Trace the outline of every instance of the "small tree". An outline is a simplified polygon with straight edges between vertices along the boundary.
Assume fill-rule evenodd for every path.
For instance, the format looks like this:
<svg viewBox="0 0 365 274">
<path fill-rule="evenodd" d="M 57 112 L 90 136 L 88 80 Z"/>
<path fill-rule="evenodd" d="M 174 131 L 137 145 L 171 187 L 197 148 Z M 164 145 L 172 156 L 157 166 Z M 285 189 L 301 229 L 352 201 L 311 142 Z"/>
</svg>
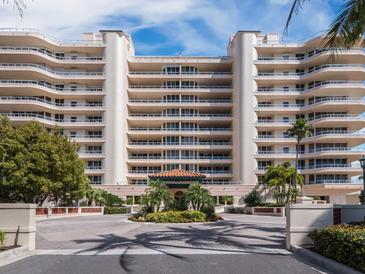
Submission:
<svg viewBox="0 0 365 274">
<path fill-rule="evenodd" d="M 196 210 L 200 211 L 203 209 L 202 208 L 214 206 L 214 201 L 212 197 L 207 189 L 201 187 L 201 184 L 197 183 L 192 183 L 189 187 L 188 191 L 186 193 L 186 201 L 190 203 L 193 209 Z"/>
<path fill-rule="evenodd" d="M 260 193 L 256 190 L 253 190 L 245 196 L 244 201 L 247 206 L 252 207 L 260 205 L 263 201 Z"/>
<path fill-rule="evenodd" d="M 162 182 L 160 180 L 156 180 L 154 181 L 150 181 L 149 184 L 150 188 L 146 190 L 146 194 L 145 195 L 149 197 L 144 199 L 146 200 L 144 201 L 148 201 L 148 205 L 152 207 L 154 212 L 155 211 L 159 212 L 161 208 L 162 204 L 169 206 L 169 205 L 173 203 L 173 198 L 171 193 L 167 186 Z"/>
</svg>

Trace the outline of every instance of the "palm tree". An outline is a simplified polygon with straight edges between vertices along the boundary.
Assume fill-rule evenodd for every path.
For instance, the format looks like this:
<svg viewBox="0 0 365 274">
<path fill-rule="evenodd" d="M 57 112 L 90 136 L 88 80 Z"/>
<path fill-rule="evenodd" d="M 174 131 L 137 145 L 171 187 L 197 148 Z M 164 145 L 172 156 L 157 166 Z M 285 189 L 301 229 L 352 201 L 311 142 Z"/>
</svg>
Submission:
<svg viewBox="0 0 365 274">
<path fill-rule="evenodd" d="M 192 206 L 194 210 L 196 210 L 200 211 L 202 208 L 214 205 L 214 202 L 212 196 L 210 195 L 208 190 L 201 187 L 201 184 L 197 183 L 192 183 L 189 187 L 188 191 L 186 193 L 186 198 L 187 202 L 191 203 Z"/>
<path fill-rule="evenodd" d="M 335 19 L 331 24 L 328 30 L 325 35 L 325 45 L 323 46 L 333 49 L 349 48 L 357 44 L 364 37 L 365 31 L 365 0 L 346 0 L 346 1 L 339 13 Z M 284 34 L 287 34 L 289 26 L 294 14 L 298 14 L 303 7 L 305 3 L 311 0 L 294 0 L 285 26 Z M 364 40 L 362 40 L 362 46 L 364 46 L 365 44 Z"/>
<path fill-rule="evenodd" d="M 169 205 L 172 201 L 173 200 L 172 195 L 166 184 L 165 184 L 159 180 L 154 180 L 156 181 L 150 181 L 149 184 L 150 188 L 146 190 L 146 194 L 149 198 L 149 200 L 152 205 L 157 212 L 160 210 L 162 203 L 166 206 L 167 205 Z"/>
<path fill-rule="evenodd" d="M 264 176 L 264 182 L 267 184 L 270 189 L 275 189 L 274 198 L 276 199 L 276 203 L 280 204 L 284 202 L 284 198 L 286 195 L 286 183 L 284 175 L 285 169 L 286 168 L 282 165 L 279 165 L 275 166 L 270 166 L 268 167 Z"/>
<path fill-rule="evenodd" d="M 295 171 L 297 174 L 298 170 L 299 152 L 302 139 L 306 137 L 311 136 L 313 131 L 313 126 L 303 119 L 297 119 L 292 125 L 292 127 L 287 130 L 286 133 L 291 137 L 295 137 L 297 142 L 296 145 L 296 154 L 295 167 Z M 294 186 L 296 190 L 297 187 L 297 176 L 293 176 L 294 182 Z M 289 184 L 289 192 L 291 192 L 291 184 Z"/>
<path fill-rule="evenodd" d="M 27 7 L 24 1 L 25 0 L 10 0 L 12 1 L 7 0 L 3 0 L 3 4 L 9 4 L 9 2 L 12 2 L 14 7 L 15 7 L 18 12 L 19 16 L 22 17 L 23 17 L 24 13 L 24 11 Z"/>
</svg>

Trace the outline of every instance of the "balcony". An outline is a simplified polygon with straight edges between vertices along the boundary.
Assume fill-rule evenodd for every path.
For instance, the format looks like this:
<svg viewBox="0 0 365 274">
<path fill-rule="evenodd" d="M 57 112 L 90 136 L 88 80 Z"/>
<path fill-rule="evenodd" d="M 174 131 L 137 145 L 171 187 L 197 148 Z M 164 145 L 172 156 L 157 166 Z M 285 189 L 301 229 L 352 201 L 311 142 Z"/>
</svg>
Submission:
<svg viewBox="0 0 365 274">
<path fill-rule="evenodd" d="M 68 63 L 73 62 L 71 63 L 86 62 L 93 62 L 98 61 L 96 62 L 104 61 L 104 60 L 103 56 L 84 56 L 75 54 L 69 55 L 65 54 L 55 53 L 51 51 L 46 48 L 38 47 L 17 47 L 4 46 L 0 47 L 0 54 L 8 53 L 11 54 L 34 54 L 39 55 L 46 58 L 52 59 L 57 62 L 64 61 Z"/>
<path fill-rule="evenodd" d="M 69 127 L 84 126 L 88 127 L 93 126 L 99 127 L 104 126 L 103 121 L 102 119 L 56 119 L 43 115 L 36 114 L 32 113 L 0 113 L 0 116 L 4 116 L 9 118 L 11 121 L 26 122 L 34 120 L 36 120 L 49 125 L 54 126 L 58 125 L 59 124 L 63 126 L 64 127 Z"/>
<path fill-rule="evenodd" d="M 52 91 L 50 92 L 65 93 L 93 93 L 91 94 L 98 93 L 103 93 L 104 91 L 102 87 L 87 87 L 83 88 L 79 87 L 60 87 L 56 85 L 48 84 L 48 83 L 44 81 L 28 80 L 0 80 L 0 87 L 4 87 L 8 88 L 13 87 L 17 87 L 26 88 L 33 87 L 40 88 L 38 87 L 45 88 Z"/>
<path fill-rule="evenodd" d="M 311 61 L 313 59 L 316 57 L 324 55 L 332 55 L 333 51 L 330 50 L 325 48 L 318 48 L 316 49 L 310 53 L 306 54 L 303 56 L 296 57 L 294 56 L 259 56 L 255 62 L 255 63 L 260 64 L 270 63 L 277 64 L 287 63 L 294 64 L 299 64 Z M 364 49 L 362 48 L 357 48 L 352 49 L 341 49 L 340 54 L 341 56 L 350 54 L 354 55 L 364 55 L 365 53 Z"/>
<path fill-rule="evenodd" d="M 170 142 L 150 141 L 132 141 L 134 142 L 129 142 L 129 144 L 127 145 L 134 146 L 231 146 L 232 144 L 231 142 L 219 141 L 209 141 L 189 142 Z"/>
<path fill-rule="evenodd" d="M 127 158 L 130 160 L 157 160 L 155 159 L 162 160 L 168 160 L 173 162 L 175 160 L 213 160 L 217 161 L 224 160 L 232 160 L 232 156 L 214 156 L 210 155 L 192 156 L 170 156 L 152 155 L 148 155 L 144 156 L 140 155 L 131 155 Z"/>
<path fill-rule="evenodd" d="M 151 114 L 143 113 L 131 113 L 133 114 L 129 114 L 128 119 L 133 119 L 144 120 L 149 119 L 154 120 L 158 119 L 167 120 L 216 120 L 231 120 L 233 115 L 229 114 L 195 114 L 187 115 L 189 114 L 184 115 L 174 114 L 159 114 L 149 113 Z"/>
<path fill-rule="evenodd" d="M 102 111 L 105 109 L 102 102 L 98 103 L 94 102 L 87 103 L 81 103 L 77 102 L 76 104 L 66 103 L 56 103 L 45 99 L 32 96 L 0 96 L 0 104 L 4 104 L 8 105 L 13 104 L 32 104 L 41 106 L 46 107 L 52 109 L 64 111 L 68 110 L 79 111 L 83 110 L 88 111 L 96 111 L 94 110 Z"/>
<path fill-rule="evenodd" d="M 158 100 L 138 99 L 131 99 L 128 101 L 130 104 L 141 105 L 145 105 L 150 106 L 151 104 L 154 105 L 158 105 L 156 106 L 162 105 L 169 104 L 167 105 L 176 104 L 189 104 L 200 105 L 198 104 L 207 105 L 219 105 L 217 106 L 224 105 L 230 105 L 232 104 L 232 100 L 224 99 L 216 99 L 218 100 L 211 99 L 207 99 L 187 100 Z"/>
<path fill-rule="evenodd" d="M 57 70 L 53 68 L 46 66 L 37 64 L 15 63 L 0 63 L 0 71 L 4 71 L 1 73 L 5 75 L 5 71 L 11 71 L 12 74 L 8 77 L 12 76 L 14 71 L 33 72 L 38 72 L 51 78 L 60 79 L 79 79 L 104 80 L 105 76 L 103 72 L 95 71 L 91 72 L 89 71 Z M 33 77 L 30 74 L 29 77 Z"/>
</svg>

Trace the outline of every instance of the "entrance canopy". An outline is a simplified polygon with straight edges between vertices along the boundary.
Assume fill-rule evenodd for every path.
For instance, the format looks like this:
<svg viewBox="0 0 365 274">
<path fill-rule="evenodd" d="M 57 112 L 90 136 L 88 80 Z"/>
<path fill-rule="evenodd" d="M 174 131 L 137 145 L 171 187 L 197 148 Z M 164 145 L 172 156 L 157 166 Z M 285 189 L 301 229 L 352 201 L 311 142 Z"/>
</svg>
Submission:
<svg viewBox="0 0 365 274">
<path fill-rule="evenodd" d="M 206 176 L 203 174 L 195 172 L 188 171 L 180 169 L 174 169 L 174 170 L 156 173 L 147 176 L 152 180 L 156 180 L 158 179 L 162 181 L 199 181 L 204 180 Z"/>
</svg>

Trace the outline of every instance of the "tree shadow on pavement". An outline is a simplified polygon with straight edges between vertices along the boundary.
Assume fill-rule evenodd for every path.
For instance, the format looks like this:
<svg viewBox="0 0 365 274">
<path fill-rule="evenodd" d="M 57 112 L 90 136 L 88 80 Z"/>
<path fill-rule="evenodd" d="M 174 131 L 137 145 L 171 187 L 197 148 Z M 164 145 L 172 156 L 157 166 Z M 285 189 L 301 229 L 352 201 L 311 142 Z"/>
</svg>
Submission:
<svg viewBox="0 0 365 274">
<path fill-rule="evenodd" d="M 225 251 L 241 253 L 243 252 L 260 253 L 270 253 L 270 249 L 280 249 L 284 248 L 285 237 L 282 233 L 284 228 L 278 227 L 261 226 L 257 224 L 249 224 L 229 220 L 213 223 L 197 224 L 193 224 L 185 226 L 169 224 L 156 231 L 144 231 L 128 237 L 114 234 L 108 234 L 98 235 L 99 238 L 95 238 L 74 240 L 76 244 L 92 243 L 93 246 L 78 252 L 79 253 L 96 251 L 96 254 L 115 249 L 125 249 L 119 257 L 119 265 L 127 272 L 131 272 L 131 266 L 135 263 L 132 256 L 127 256 L 129 251 L 136 249 L 146 249 L 153 252 L 170 256 L 189 262 L 191 260 L 185 256 L 169 253 L 169 249 L 198 249 L 204 251 Z M 260 236 L 258 232 L 264 232 L 269 235 Z M 243 233 L 250 230 L 250 233 Z M 257 234 L 254 233 L 257 229 Z"/>
</svg>

